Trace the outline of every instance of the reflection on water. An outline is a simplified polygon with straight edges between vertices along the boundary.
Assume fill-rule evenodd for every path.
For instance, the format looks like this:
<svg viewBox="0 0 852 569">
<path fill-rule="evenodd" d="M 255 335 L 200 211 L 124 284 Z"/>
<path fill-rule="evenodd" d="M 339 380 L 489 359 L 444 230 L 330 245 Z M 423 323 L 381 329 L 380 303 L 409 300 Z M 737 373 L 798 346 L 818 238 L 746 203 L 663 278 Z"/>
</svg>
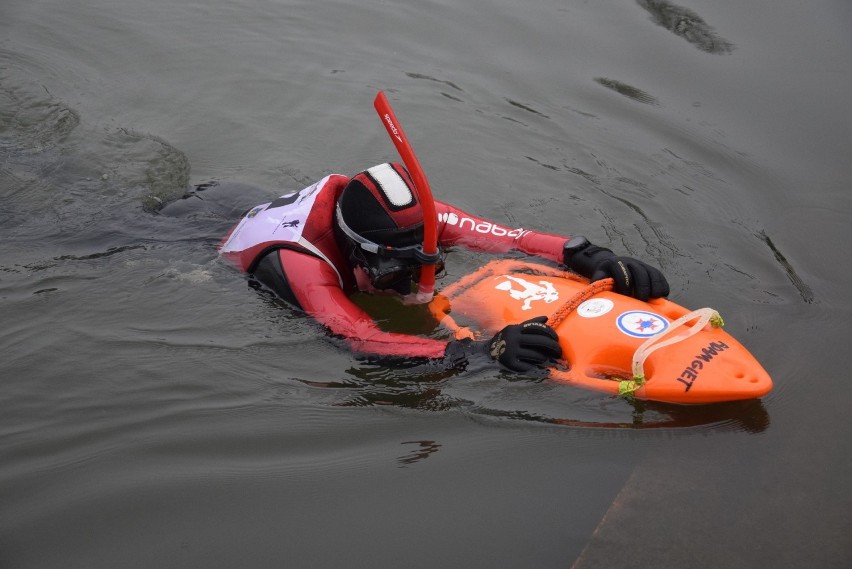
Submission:
<svg viewBox="0 0 852 569">
<path fill-rule="evenodd" d="M 638 4 L 650 12 L 653 21 L 702 50 L 709 53 L 720 54 L 730 53 L 734 48 L 733 44 L 720 36 L 697 14 L 691 10 L 664 0 L 637 0 Z"/>
<path fill-rule="evenodd" d="M 406 441 L 400 444 L 407 445 L 416 445 L 407 453 L 397 458 L 400 468 L 405 468 L 426 459 L 440 449 L 442 445 L 432 440 L 421 440 L 417 441 Z"/>
<path fill-rule="evenodd" d="M 693 406 L 667 404 L 649 401 L 634 400 L 627 403 L 633 408 L 632 422 L 595 423 L 558 419 L 553 419 L 545 422 L 569 426 L 624 428 L 641 429 L 682 428 L 700 428 L 704 430 L 728 430 L 758 433 L 765 431 L 770 425 L 769 415 L 761 400 L 752 400 Z"/>
<path fill-rule="evenodd" d="M 675 429 L 694 428 L 739 431 L 753 433 L 764 432 L 770 425 L 770 415 L 760 400 L 737 401 L 708 405 L 678 405 L 649 401 L 625 399 L 549 383 L 546 379 L 527 378 L 506 372 L 487 380 L 482 379 L 482 370 L 470 369 L 467 374 L 455 377 L 452 371 L 427 371 L 428 365 L 391 366 L 364 365 L 347 370 L 349 378 L 325 382 L 298 380 L 308 386 L 339 391 L 340 397 L 333 405 L 347 407 L 392 406 L 431 412 L 457 409 L 477 417 L 580 428 L 627 429 Z"/>
</svg>

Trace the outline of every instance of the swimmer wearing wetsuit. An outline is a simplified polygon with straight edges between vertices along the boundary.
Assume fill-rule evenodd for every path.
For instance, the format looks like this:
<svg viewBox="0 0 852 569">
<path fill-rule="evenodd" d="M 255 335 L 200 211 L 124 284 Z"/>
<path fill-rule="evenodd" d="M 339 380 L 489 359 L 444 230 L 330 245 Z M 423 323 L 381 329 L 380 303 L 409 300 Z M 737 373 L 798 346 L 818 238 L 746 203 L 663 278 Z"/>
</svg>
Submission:
<svg viewBox="0 0 852 569">
<path fill-rule="evenodd" d="M 513 250 L 559 263 L 592 280 L 613 277 L 617 292 L 644 300 L 668 295 L 669 287 L 661 271 L 638 260 L 619 256 L 580 237 L 572 238 L 520 228 L 508 228 L 472 215 L 443 202 L 436 202 L 438 253 L 428 256 L 423 249 L 423 211 L 410 176 L 401 164 L 384 162 L 350 178 L 334 173 L 303 189 L 250 209 L 220 245 L 220 254 L 282 298 L 305 311 L 335 335 L 344 338 L 354 351 L 371 355 L 429 359 L 449 367 L 464 366 L 471 355 L 484 353 L 513 371 L 526 372 L 562 356 L 556 333 L 543 316 L 506 327 L 488 341 L 444 340 L 382 331 L 374 320 L 349 298 L 355 293 L 394 294 L 409 299 L 423 264 L 435 264 L 437 272 L 442 268 L 446 249 L 458 246 L 481 252 L 504 253 Z"/>
</svg>

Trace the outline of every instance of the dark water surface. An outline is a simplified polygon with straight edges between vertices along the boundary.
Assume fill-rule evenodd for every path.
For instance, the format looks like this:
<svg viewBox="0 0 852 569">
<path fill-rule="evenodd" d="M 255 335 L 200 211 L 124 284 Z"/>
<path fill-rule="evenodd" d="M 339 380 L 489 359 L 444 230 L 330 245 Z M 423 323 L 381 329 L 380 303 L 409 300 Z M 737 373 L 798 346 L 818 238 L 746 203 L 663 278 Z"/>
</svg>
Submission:
<svg viewBox="0 0 852 569">
<path fill-rule="evenodd" d="M 852 99 L 852 5 L 847 1 L 631 1 L 250 1 L 2 0 L 0 18 L 0 568 L 231 567 L 848 567 L 852 561 L 849 346 Z M 322 329 L 256 291 L 216 257 L 216 245 L 241 208 L 335 172 L 350 174 L 396 156 L 370 104 L 379 88 L 387 91 L 440 198 L 507 224 L 576 234 L 657 263 L 669 275 L 675 301 L 690 307 L 713 306 L 773 375 L 777 387 L 761 401 L 693 408 L 634 403 L 483 369 L 444 380 L 415 369 L 387 369 L 363 363 L 328 339 Z M 213 180 L 220 191 L 188 198 L 166 215 L 157 212 L 193 185 Z M 483 256 L 454 252 L 450 280 L 486 261 Z M 411 316 L 400 308 L 386 317 L 404 322 Z"/>
</svg>

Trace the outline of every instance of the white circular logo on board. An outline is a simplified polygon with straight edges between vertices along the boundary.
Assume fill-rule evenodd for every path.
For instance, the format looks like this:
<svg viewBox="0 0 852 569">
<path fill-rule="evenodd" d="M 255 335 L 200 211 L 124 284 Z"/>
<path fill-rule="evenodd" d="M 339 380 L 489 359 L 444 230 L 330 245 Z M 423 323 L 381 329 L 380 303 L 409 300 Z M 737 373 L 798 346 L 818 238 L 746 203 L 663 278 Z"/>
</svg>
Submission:
<svg viewBox="0 0 852 569">
<path fill-rule="evenodd" d="M 617 322 L 618 328 L 624 333 L 629 336 L 640 338 L 647 338 L 659 333 L 666 329 L 669 325 L 668 321 L 663 317 L 653 313 L 642 311 L 630 311 L 622 314 L 618 317 Z"/>
<path fill-rule="evenodd" d="M 608 299 L 602 298 L 594 298 L 586 301 L 579 305 L 577 309 L 577 314 L 582 317 L 587 318 L 593 318 L 605 315 L 612 310 L 614 306 L 614 302 Z"/>
</svg>

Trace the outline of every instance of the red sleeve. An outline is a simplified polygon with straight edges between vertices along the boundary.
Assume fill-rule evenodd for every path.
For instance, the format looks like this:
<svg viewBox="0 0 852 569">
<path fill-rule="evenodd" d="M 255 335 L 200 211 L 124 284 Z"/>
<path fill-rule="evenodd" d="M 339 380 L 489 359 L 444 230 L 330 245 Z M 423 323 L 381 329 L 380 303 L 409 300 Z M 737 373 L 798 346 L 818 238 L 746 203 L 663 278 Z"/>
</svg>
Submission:
<svg viewBox="0 0 852 569">
<path fill-rule="evenodd" d="M 476 251 L 496 253 L 503 253 L 514 250 L 560 263 L 563 261 L 563 247 L 568 238 L 564 236 L 534 231 L 521 228 L 508 228 L 468 213 L 448 204 L 436 202 L 438 218 L 438 238 L 441 245 L 448 246 L 459 245 Z"/>
<path fill-rule="evenodd" d="M 283 270 L 292 292 L 301 307 L 310 315 L 336 335 L 343 337 L 355 352 L 389 356 L 443 358 L 448 342 L 416 336 L 382 331 L 368 314 L 352 302 L 340 287 L 337 274 L 327 262 L 314 256 L 287 249 L 280 249 L 279 256 Z"/>
</svg>

